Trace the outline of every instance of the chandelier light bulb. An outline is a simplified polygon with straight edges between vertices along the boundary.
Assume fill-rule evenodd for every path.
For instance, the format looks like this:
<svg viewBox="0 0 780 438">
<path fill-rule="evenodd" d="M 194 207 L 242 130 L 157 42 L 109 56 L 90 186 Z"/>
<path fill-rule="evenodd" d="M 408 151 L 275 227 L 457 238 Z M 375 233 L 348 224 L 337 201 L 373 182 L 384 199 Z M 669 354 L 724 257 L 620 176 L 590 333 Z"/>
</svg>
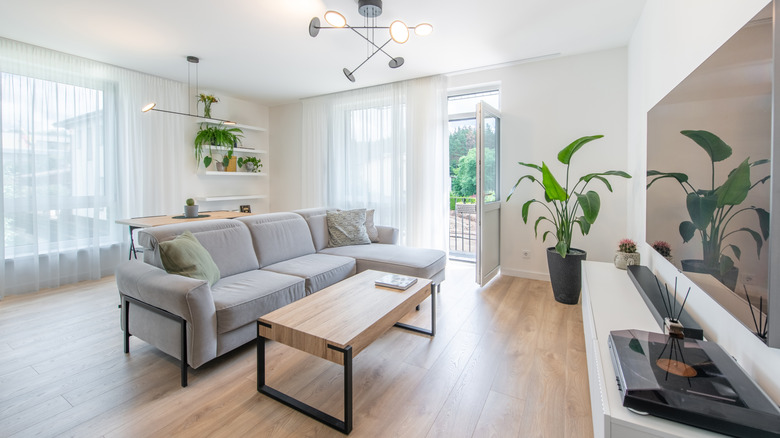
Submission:
<svg viewBox="0 0 780 438">
<path fill-rule="evenodd" d="M 147 112 L 153 109 L 156 105 L 156 103 L 152 102 L 142 108 L 142 112 Z"/>
<path fill-rule="evenodd" d="M 335 11 L 327 11 L 324 16 L 327 23 L 334 27 L 341 28 L 346 27 L 346 21 L 345 17 L 341 14 Z"/>
<path fill-rule="evenodd" d="M 433 30 L 433 26 L 431 24 L 427 23 L 421 23 L 415 27 L 415 34 L 419 36 L 426 36 L 431 34 Z"/>
<path fill-rule="evenodd" d="M 409 30 L 407 26 L 402 22 L 400 20 L 396 20 L 390 25 L 389 30 L 391 38 L 397 43 L 402 44 L 409 40 Z"/>
</svg>

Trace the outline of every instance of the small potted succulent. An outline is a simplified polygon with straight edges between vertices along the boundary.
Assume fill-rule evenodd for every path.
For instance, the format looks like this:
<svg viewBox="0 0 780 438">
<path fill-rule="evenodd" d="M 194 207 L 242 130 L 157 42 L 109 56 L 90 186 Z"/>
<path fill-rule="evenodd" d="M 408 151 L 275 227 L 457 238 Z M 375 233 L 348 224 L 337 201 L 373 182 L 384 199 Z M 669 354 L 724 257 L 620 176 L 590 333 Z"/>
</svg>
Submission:
<svg viewBox="0 0 780 438">
<path fill-rule="evenodd" d="M 614 257 L 614 263 L 617 268 L 626 270 L 628 266 L 635 265 L 639 265 L 640 261 L 640 254 L 636 252 L 636 243 L 630 239 L 622 239 L 619 243 L 619 248 Z"/>
<path fill-rule="evenodd" d="M 244 168 L 248 172 L 259 172 L 263 166 L 261 160 L 256 157 L 247 157 L 241 158 L 241 156 L 238 160 L 238 166 Z"/>
<path fill-rule="evenodd" d="M 671 248 L 670 244 L 664 241 L 656 241 L 650 246 L 662 256 L 671 262 L 672 260 L 671 252 Z"/>
<path fill-rule="evenodd" d="M 197 218 L 199 213 L 199 206 L 195 204 L 195 200 L 193 198 L 189 198 L 185 201 L 184 212 L 184 216 L 187 218 Z"/>
</svg>

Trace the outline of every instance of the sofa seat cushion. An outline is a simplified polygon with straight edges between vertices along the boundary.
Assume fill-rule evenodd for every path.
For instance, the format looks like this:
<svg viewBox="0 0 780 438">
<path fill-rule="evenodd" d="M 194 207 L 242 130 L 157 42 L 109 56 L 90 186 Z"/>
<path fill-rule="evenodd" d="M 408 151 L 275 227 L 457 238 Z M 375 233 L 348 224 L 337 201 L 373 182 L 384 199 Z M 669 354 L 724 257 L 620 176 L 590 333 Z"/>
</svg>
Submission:
<svg viewBox="0 0 780 438">
<path fill-rule="evenodd" d="M 356 263 L 354 258 L 335 255 L 323 254 L 311 254 L 298 257 L 271 265 L 262 269 L 264 270 L 284 274 L 296 276 L 305 279 L 305 288 L 306 296 L 338 282 L 355 274 L 356 272 Z"/>
<path fill-rule="evenodd" d="M 305 296 L 305 282 L 302 278 L 261 270 L 254 270 L 222 278 L 212 289 L 217 318 L 217 333 L 222 334 L 257 320 L 261 316 L 295 301 Z"/>
<path fill-rule="evenodd" d="M 373 243 L 369 245 L 356 245 L 333 248 L 325 248 L 318 254 L 329 254 L 355 258 L 357 263 L 357 273 L 367 270 L 375 270 L 430 279 L 445 268 L 446 262 L 446 253 L 439 250 L 407 247 L 388 244 L 379 244 Z"/>
</svg>

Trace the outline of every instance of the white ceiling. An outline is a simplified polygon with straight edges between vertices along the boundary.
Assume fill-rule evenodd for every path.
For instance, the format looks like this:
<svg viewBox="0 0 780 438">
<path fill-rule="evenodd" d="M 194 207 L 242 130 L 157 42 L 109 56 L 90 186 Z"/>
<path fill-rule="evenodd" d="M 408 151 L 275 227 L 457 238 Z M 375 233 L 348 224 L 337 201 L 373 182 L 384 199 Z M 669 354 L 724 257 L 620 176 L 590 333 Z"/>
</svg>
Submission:
<svg viewBox="0 0 780 438">
<path fill-rule="evenodd" d="M 351 25 L 362 25 L 356 0 L 2 0 L 0 7 L 0 36 L 184 82 L 188 81 L 186 55 L 199 56 L 199 88 L 255 99 L 270 105 L 306 97 L 430 75 L 471 69 L 553 54 L 567 55 L 626 46 L 646 0 L 384 0 L 384 14 L 378 18 L 379 25 L 387 26 L 398 18 L 410 26 L 426 21 L 434 25 L 434 33 L 426 38 L 413 35 L 405 45 L 390 43 L 386 49 L 391 55 L 405 57 L 406 63 L 398 69 L 389 69 L 386 55 L 378 54 L 356 72 L 354 85 L 343 76 L 342 68 L 355 69 L 366 57 L 366 43 L 349 30 L 322 30 L 316 39 L 308 36 L 308 23 L 315 16 L 321 17 L 329 9 L 340 11 Z"/>
</svg>

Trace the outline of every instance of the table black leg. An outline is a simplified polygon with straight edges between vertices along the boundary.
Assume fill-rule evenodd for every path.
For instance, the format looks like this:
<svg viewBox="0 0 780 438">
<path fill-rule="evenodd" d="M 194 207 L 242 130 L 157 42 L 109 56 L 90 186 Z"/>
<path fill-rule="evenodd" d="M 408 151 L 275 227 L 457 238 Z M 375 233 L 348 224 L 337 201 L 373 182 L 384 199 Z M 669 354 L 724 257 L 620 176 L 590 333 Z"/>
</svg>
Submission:
<svg viewBox="0 0 780 438">
<path fill-rule="evenodd" d="M 140 227 L 135 227 L 131 225 L 129 227 L 130 238 L 131 244 L 129 254 L 129 260 L 132 259 L 137 259 L 137 254 L 136 249 L 134 244 L 133 231 Z"/>
<path fill-rule="evenodd" d="M 398 322 L 394 325 L 397 327 L 418 333 L 424 334 L 426 335 L 435 336 L 436 326 L 436 301 L 435 296 L 436 286 L 433 284 L 431 284 L 431 291 L 430 295 L 431 301 L 431 312 L 432 322 L 430 330 Z"/>
</svg>

